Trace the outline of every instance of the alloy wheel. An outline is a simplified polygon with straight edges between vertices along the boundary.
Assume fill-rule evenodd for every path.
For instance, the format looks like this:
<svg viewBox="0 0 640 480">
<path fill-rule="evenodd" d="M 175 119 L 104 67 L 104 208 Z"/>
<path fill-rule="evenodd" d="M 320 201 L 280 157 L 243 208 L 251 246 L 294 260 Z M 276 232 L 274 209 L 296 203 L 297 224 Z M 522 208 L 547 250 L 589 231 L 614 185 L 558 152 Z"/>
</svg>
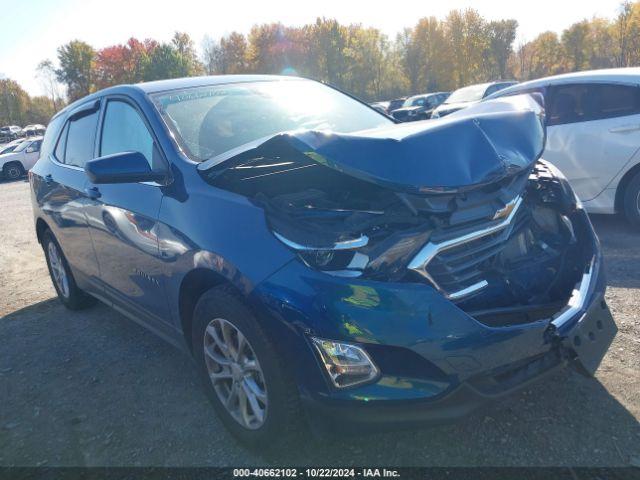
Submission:
<svg viewBox="0 0 640 480">
<path fill-rule="evenodd" d="M 208 374 L 218 398 L 233 418 L 242 426 L 252 430 L 260 428 L 266 421 L 268 397 L 264 375 L 254 351 L 248 340 L 236 326 L 223 318 L 216 318 L 210 322 L 205 330 L 204 339 L 204 356 Z"/>
<path fill-rule="evenodd" d="M 13 180 L 17 179 L 21 176 L 21 172 L 19 168 L 16 166 L 12 166 L 7 167 L 5 175 L 8 179 Z"/>
<path fill-rule="evenodd" d="M 70 293 L 69 286 L 69 282 L 66 270 L 62 260 L 62 257 L 57 247 L 54 242 L 50 241 L 48 244 L 48 256 L 52 274 L 55 283 L 63 297 L 68 298 Z"/>
</svg>

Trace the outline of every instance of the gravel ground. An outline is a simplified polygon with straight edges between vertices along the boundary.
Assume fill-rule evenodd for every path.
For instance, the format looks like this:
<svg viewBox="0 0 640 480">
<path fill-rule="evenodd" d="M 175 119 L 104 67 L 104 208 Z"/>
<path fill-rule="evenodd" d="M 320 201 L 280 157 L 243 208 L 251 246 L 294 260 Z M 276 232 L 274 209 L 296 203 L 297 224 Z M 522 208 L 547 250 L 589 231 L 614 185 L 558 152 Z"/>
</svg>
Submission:
<svg viewBox="0 0 640 480">
<path fill-rule="evenodd" d="M 0 465 L 129 466 L 346 465 L 437 466 L 614 466 L 640 463 L 640 233 L 632 231 L 621 219 L 610 217 L 593 218 L 605 252 L 609 286 L 607 298 L 620 331 L 594 379 L 587 379 L 571 371 L 562 371 L 454 425 L 410 431 L 309 441 L 265 456 L 245 450 L 228 435 L 208 404 L 188 358 L 150 333 L 103 305 L 80 313 L 66 311 L 55 297 L 46 269 L 44 256 L 35 239 L 27 181 L 0 183 L 0 413 Z"/>
</svg>

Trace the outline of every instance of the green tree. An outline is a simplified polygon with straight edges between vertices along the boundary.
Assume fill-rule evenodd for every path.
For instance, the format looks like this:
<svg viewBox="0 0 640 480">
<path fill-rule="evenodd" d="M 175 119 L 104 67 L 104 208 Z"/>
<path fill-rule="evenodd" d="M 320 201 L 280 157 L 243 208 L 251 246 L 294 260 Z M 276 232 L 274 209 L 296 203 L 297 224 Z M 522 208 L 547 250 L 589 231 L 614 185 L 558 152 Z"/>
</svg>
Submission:
<svg viewBox="0 0 640 480">
<path fill-rule="evenodd" d="M 204 67 L 198 58 L 195 49 L 194 42 L 188 34 L 183 32 L 175 32 L 171 42 L 177 52 L 189 66 L 189 76 L 205 74 Z"/>
<path fill-rule="evenodd" d="M 193 71 L 193 66 L 189 58 L 183 55 L 171 44 L 164 43 L 155 47 L 149 57 L 149 62 L 144 73 L 144 80 L 148 81 L 164 79 L 185 77 L 191 75 Z"/>
<path fill-rule="evenodd" d="M 33 123 L 46 125 L 57 110 L 50 98 L 46 96 L 37 96 L 31 98 L 28 104 L 27 111 L 26 110 L 27 123 L 33 124 Z"/>
<path fill-rule="evenodd" d="M 78 40 L 74 40 L 58 48 L 57 52 L 60 67 L 56 71 L 57 77 L 60 82 L 66 85 L 67 91 L 67 96 L 69 101 L 73 101 L 86 95 L 92 92 L 94 88 L 93 79 L 93 66 L 95 55 L 95 50 L 87 43 Z"/>
<path fill-rule="evenodd" d="M 28 121 L 27 111 L 29 106 L 29 96 L 20 86 L 16 81 L 4 78 L 0 80 L 0 125 L 25 125 Z"/>
</svg>

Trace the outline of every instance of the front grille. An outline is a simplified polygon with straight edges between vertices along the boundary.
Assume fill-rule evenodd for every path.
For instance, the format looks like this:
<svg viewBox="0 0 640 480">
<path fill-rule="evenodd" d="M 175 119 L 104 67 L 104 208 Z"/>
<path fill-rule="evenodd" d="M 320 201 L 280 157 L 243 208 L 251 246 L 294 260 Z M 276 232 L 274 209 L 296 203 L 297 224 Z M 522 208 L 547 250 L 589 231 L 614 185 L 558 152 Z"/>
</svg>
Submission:
<svg viewBox="0 0 640 480">
<path fill-rule="evenodd" d="M 513 232 L 519 230 L 528 220 L 529 216 L 525 209 L 519 209 L 522 200 L 518 198 L 509 217 L 498 223 L 494 222 L 465 235 L 437 243 L 430 243 L 426 245 L 410 264 L 409 268 L 416 271 L 428 279 L 441 291 L 450 298 L 455 299 L 464 297 L 487 286 L 485 278 L 485 273 L 492 260 L 500 253 Z"/>
</svg>

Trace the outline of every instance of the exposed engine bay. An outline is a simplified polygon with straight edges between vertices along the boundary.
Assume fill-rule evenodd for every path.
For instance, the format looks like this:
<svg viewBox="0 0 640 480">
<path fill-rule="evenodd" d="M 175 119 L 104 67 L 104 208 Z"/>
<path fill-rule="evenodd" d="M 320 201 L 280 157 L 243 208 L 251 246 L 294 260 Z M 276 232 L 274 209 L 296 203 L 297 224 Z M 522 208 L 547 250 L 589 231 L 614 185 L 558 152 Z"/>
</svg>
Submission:
<svg viewBox="0 0 640 480">
<path fill-rule="evenodd" d="M 542 149 L 528 148 L 529 163 L 519 161 L 516 169 L 501 153 L 495 155 L 506 167 L 499 175 L 494 168 L 487 169 L 471 183 L 454 188 L 397 188 L 373 177 L 370 172 L 353 171 L 293 142 L 272 142 L 269 148 L 252 148 L 237 154 L 231 166 L 206 169 L 203 176 L 213 185 L 244 195 L 263 209 L 274 235 L 296 252 L 299 258 L 310 267 L 336 276 L 357 277 L 380 281 L 428 283 L 477 319 L 497 327 L 548 318 L 565 305 L 594 254 L 589 239 L 586 216 L 577 208 L 575 196 L 564 179 L 554 167 L 538 158 Z M 494 148 L 497 139 L 483 131 L 481 138 Z M 457 129 L 464 122 L 454 121 Z"/>
</svg>

